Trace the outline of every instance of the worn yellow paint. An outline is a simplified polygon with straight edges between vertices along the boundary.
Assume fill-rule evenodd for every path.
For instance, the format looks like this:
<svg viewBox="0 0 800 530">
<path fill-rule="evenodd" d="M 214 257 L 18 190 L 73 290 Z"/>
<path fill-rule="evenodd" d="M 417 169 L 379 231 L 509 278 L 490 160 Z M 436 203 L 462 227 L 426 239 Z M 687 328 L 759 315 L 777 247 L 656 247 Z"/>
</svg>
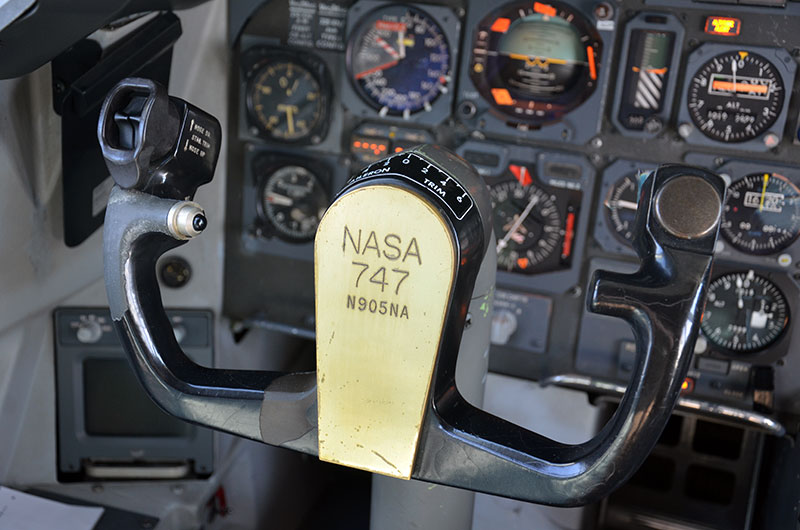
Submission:
<svg viewBox="0 0 800 530">
<path fill-rule="evenodd" d="M 415 194 L 401 188 L 387 185 L 375 185 L 356 190 L 339 198 L 327 211 L 319 226 L 315 241 L 315 270 L 319 453 L 321 460 L 400 478 L 410 479 L 455 269 L 455 246 L 450 230 L 438 212 Z"/>
</svg>

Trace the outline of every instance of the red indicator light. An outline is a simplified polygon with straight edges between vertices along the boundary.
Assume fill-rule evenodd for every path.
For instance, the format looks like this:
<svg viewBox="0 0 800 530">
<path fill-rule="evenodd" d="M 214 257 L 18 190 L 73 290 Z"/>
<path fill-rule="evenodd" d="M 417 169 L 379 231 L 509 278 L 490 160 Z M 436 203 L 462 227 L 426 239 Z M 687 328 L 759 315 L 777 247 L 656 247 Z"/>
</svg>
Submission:
<svg viewBox="0 0 800 530">
<path fill-rule="evenodd" d="M 594 48 L 588 45 L 587 50 L 587 57 L 589 65 L 590 72 L 590 76 L 592 80 L 596 80 L 597 78 L 596 60 L 595 55 Z"/>
<path fill-rule="evenodd" d="M 708 34 L 722 36 L 739 36 L 741 29 L 741 20 L 730 17 L 711 16 L 707 18 L 704 31 Z"/>
<path fill-rule="evenodd" d="M 351 153 L 361 160 L 378 160 L 374 158 L 382 155 L 388 152 L 389 146 L 388 140 L 376 138 L 372 138 L 356 136 L 357 137 L 352 138 L 351 149 Z M 366 158 L 363 156 L 368 155 Z"/>
<path fill-rule="evenodd" d="M 406 31 L 407 27 L 404 22 L 396 22 L 381 20 L 375 21 L 375 28 L 379 30 L 383 30 L 397 32 L 401 32 Z"/>
<path fill-rule="evenodd" d="M 529 265 L 529 259 L 526 257 L 522 257 L 517 259 L 517 265 L 522 269 L 526 269 Z"/>
<path fill-rule="evenodd" d="M 524 187 L 530 185 L 532 182 L 532 178 L 530 173 L 528 169 L 524 166 L 515 165 L 511 164 L 513 165 L 509 165 L 509 169 L 515 177 L 520 184 Z"/>
<path fill-rule="evenodd" d="M 551 5 L 538 2 L 535 2 L 533 8 L 534 12 L 545 15 L 553 17 L 557 16 L 557 11 L 555 7 L 551 6 Z"/>
<path fill-rule="evenodd" d="M 561 260 L 565 260 L 569 258 L 571 254 L 574 237 L 575 213 L 570 211 L 567 215 L 566 221 L 564 238 L 562 246 Z"/>
<path fill-rule="evenodd" d="M 695 383 L 694 379 L 690 377 L 686 377 L 681 385 L 681 394 L 687 394 L 692 393 L 695 387 Z"/>
</svg>

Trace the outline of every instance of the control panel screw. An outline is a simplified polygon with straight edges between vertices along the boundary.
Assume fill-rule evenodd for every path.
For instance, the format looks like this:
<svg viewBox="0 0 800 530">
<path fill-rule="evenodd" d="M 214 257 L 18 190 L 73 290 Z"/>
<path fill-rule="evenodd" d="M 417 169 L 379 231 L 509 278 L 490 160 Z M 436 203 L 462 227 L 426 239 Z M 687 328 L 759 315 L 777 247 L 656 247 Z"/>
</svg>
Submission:
<svg viewBox="0 0 800 530">
<path fill-rule="evenodd" d="M 687 123 L 681 123 L 678 127 L 678 133 L 681 137 L 685 139 L 689 137 L 691 135 L 693 128 L 691 124 Z"/>
<path fill-rule="evenodd" d="M 613 14 L 613 8 L 609 4 L 605 3 L 600 3 L 595 7 L 594 11 L 595 17 L 599 20 L 608 20 L 612 18 Z"/>
<path fill-rule="evenodd" d="M 663 129 L 663 123 L 661 119 L 657 117 L 653 116 L 646 120 L 644 124 L 644 128 L 645 132 L 652 134 L 656 134 Z"/>
<path fill-rule="evenodd" d="M 165 286 L 176 289 L 185 286 L 191 278 L 192 274 L 192 270 L 190 264 L 184 258 L 177 256 L 170 256 L 160 264 L 159 273 L 159 277 Z"/>
<path fill-rule="evenodd" d="M 600 137 L 596 137 L 591 140 L 591 146 L 596 149 L 599 149 L 603 147 L 603 141 Z"/>
<path fill-rule="evenodd" d="M 765 146 L 770 149 L 775 147 L 779 144 L 780 140 L 779 136 L 772 132 L 770 132 L 764 135 L 763 140 Z"/>
</svg>

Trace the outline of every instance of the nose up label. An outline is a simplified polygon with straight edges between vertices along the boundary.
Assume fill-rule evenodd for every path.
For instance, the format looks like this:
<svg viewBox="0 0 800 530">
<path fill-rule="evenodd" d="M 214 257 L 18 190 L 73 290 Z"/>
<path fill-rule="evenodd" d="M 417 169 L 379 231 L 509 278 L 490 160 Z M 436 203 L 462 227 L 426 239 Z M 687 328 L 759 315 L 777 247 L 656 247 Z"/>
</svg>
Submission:
<svg viewBox="0 0 800 530">
<path fill-rule="evenodd" d="M 376 185 L 358 189 L 341 197 L 328 209 L 319 226 L 315 241 L 315 272 L 319 453 L 321 460 L 405 479 L 411 476 L 436 356 L 438 351 L 455 272 L 455 245 L 450 229 L 440 214 L 419 196 L 400 187 Z"/>
</svg>

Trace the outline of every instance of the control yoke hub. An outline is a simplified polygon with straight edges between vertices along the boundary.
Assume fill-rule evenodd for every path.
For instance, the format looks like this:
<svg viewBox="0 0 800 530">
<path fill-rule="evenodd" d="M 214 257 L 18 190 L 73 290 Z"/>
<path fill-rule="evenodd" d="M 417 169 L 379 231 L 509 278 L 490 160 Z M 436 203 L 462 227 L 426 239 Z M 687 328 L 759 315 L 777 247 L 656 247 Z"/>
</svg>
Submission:
<svg viewBox="0 0 800 530">
<path fill-rule="evenodd" d="M 319 225 L 315 242 L 317 369 L 313 374 L 222 370 L 197 366 L 181 351 L 165 315 L 154 270 L 158 256 L 199 234 L 207 223 L 200 207 L 191 201 L 197 187 L 211 180 L 221 139 L 217 120 L 144 79 L 129 79 L 114 88 L 102 108 L 98 136 L 115 182 L 106 215 L 104 245 L 106 282 L 113 320 L 138 376 L 153 399 L 168 412 L 192 422 L 278 446 L 318 455 L 321 459 L 397 477 L 417 479 L 550 505 L 573 506 L 598 500 L 629 479 L 650 452 L 671 414 L 691 359 L 705 297 L 725 189 L 723 179 L 700 168 L 669 164 L 641 177 L 634 244 L 642 265 L 633 275 L 596 271 L 588 290 L 589 310 L 627 320 L 635 333 L 637 360 L 632 380 L 612 420 L 593 440 L 577 445 L 561 444 L 487 413 L 468 400 L 456 381 L 456 362 L 469 348 L 488 348 L 489 326 L 478 325 L 490 316 L 496 254 L 491 225 L 491 205 L 485 184 L 468 163 L 443 148 L 427 145 L 408 150 L 364 168 L 340 192 Z M 464 341 L 467 318 L 480 331 Z"/>
</svg>

